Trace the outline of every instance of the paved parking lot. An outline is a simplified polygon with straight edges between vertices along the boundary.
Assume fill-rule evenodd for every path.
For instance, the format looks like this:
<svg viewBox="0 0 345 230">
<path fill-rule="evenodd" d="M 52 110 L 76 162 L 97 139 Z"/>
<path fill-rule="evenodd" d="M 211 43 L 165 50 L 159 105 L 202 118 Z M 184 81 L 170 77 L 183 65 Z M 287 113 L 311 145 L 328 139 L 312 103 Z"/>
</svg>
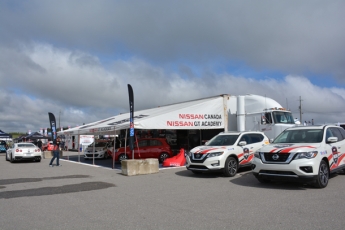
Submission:
<svg viewBox="0 0 345 230">
<path fill-rule="evenodd" d="M 85 164 L 98 166 L 113 169 L 111 168 L 117 169 L 121 169 L 121 164 L 118 162 L 113 162 L 113 160 L 111 158 L 107 159 L 96 159 L 98 158 L 93 159 L 89 159 L 85 160 L 82 153 L 78 154 L 78 152 L 66 151 L 64 153 L 63 159 L 74 162 L 79 162 Z M 162 164 L 159 164 L 159 168 L 163 168 Z"/>
<path fill-rule="evenodd" d="M 233 178 L 228 178 L 216 173 L 199 175 L 194 175 L 183 167 L 171 169 L 162 169 L 156 174 L 134 176 L 130 177 L 122 175 L 120 170 L 103 167 L 97 167 L 69 161 L 61 161 L 62 167 L 48 167 L 49 159 L 44 159 L 39 163 L 30 162 L 14 163 L 6 162 L 4 154 L 0 153 L 0 160 L 0 218 L 1 224 L 0 229 L 344 229 L 345 201 L 344 197 L 345 185 L 345 174 L 334 175 L 325 189 L 315 189 L 309 186 L 291 183 L 275 183 L 267 185 L 259 184 L 249 170 L 242 170 Z"/>
</svg>

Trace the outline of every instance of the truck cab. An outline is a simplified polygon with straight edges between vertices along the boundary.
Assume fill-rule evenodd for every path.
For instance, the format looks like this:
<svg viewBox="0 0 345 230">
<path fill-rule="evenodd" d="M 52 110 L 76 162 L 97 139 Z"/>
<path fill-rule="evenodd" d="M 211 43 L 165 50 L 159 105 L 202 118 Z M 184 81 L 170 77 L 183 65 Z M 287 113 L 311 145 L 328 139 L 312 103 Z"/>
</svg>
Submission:
<svg viewBox="0 0 345 230">
<path fill-rule="evenodd" d="M 269 108 L 271 109 L 266 109 L 264 113 L 262 113 L 262 117 L 261 121 L 258 125 L 259 130 L 263 132 L 267 135 L 269 139 L 273 139 L 277 136 L 287 128 L 294 126 L 295 126 L 295 122 L 291 112 L 283 108 Z"/>
<path fill-rule="evenodd" d="M 231 96 L 227 102 L 228 114 L 228 118 L 227 131 L 235 130 L 240 131 L 259 131 L 264 133 L 270 140 L 275 138 L 283 131 L 287 128 L 295 126 L 295 122 L 293 117 L 291 111 L 284 108 L 277 102 L 273 99 L 256 95 L 246 95 L 242 96 Z"/>
</svg>

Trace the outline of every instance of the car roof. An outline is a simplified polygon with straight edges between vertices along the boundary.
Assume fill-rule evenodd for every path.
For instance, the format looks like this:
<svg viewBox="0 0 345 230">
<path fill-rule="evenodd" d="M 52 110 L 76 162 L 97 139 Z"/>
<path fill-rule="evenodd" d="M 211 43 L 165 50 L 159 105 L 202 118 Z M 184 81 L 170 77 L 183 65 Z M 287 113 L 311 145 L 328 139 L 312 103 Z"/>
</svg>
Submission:
<svg viewBox="0 0 345 230">
<path fill-rule="evenodd" d="M 296 130 L 311 129 L 323 129 L 328 127 L 343 128 L 335 125 L 312 125 L 310 126 L 297 126 L 291 127 L 285 130 Z"/>
<path fill-rule="evenodd" d="M 250 133 L 250 134 L 254 133 L 255 134 L 263 134 L 263 132 L 257 131 L 225 131 L 227 132 L 222 132 L 217 135 L 230 135 L 228 134 L 233 135 L 237 135 Z"/>
</svg>

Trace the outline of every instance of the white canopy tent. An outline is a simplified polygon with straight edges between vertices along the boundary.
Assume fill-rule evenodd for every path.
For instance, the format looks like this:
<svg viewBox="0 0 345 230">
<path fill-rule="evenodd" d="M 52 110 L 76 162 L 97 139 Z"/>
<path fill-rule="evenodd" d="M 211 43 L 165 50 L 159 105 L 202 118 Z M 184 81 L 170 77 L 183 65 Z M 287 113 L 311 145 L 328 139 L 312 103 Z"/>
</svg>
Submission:
<svg viewBox="0 0 345 230">
<path fill-rule="evenodd" d="M 190 101 L 144 110 L 134 112 L 134 129 L 196 129 L 222 129 L 227 126 L 227 100 L 231 97 L 228 95 L 221 95 L 208 98 Z M 58 135 L 64 135 L 68 136 L 77 135 L 80 143 L 80 135 L 114 135 L 119 134 L 121 130 L 129 129 L 130 125 L 129 120 L 131 114 L 128 113 L 122 114 L 98 121 L 81 126 L 58 132 Z M 80 148 L 78 148 L 78 159 L 80 162 Z M 115 138 L 114 140 L 114 147 L 115 145 Z M 114 160 L 113 162 L 113 169 L 114 167 Z"/>
<path fill-rule="evenodd" d="M 222 95 L 196 100 L 173 104 L 145 110 L 137 111 L 134 112 L 134 128 L 137 129 L 215 129 L 221 129 L 227 126 L 227 100 L 231 97 L 228 95 Z M 128 113 L 115 116 L 95 122 L 84 125 L 59 132 L 58 134 L 76 135 L 85 134 L 93 134 L 112 135 L 121 130 L 129 128 L 129 113 Z"/>
</svg>

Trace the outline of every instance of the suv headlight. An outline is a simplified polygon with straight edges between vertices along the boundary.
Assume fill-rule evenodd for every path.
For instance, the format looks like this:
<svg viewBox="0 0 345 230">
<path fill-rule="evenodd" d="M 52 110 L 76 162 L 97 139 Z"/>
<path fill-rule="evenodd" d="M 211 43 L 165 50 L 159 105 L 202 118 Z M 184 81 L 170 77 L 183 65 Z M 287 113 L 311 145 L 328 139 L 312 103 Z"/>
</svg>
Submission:
<svg viewBox="0 0 345 230">
<path fill-rule="evenodd" d="M 219 156 L 223 154 L 223 152 L 212 152 L 214 153 L 209 153 L 207 157 L 214 157 Z"/>
<path fill-rule="evenodd" d="M 312 151 L 308 152 L 303 152 L 297 153 L 297 155 L 295 159 L 308 159 L 315 158 L 317 156 L 318 152 L 319 151 Z"/>
</svg>

